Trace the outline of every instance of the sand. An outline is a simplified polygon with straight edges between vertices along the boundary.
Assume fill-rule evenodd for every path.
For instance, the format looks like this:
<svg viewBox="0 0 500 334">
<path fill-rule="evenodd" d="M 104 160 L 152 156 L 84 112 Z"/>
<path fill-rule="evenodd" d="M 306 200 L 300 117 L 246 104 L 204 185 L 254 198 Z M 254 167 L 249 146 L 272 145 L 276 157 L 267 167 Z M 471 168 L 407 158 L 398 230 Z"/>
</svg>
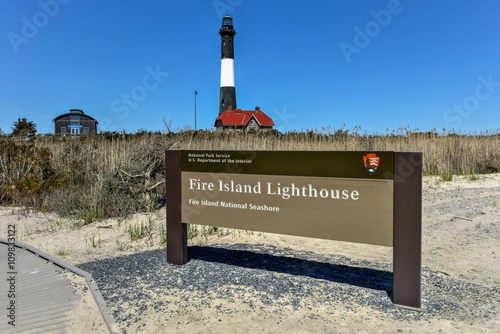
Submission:
<svg viewBox="0 0 500 334">
<path fill-rule="evenodd" d="M 466 322 L 437 316 L 423 320 L 403 321 L 368 307 L 357 307 L 353 309 L 322 307 L 321 296 L 317 296 L 317 302 L 302 310 L 283 307 L 278 309 L 264 305 L 252 309 L 242 300 L 218 300 L 192 292 L 191 300 L 209 300 L 211 307 L 200 310 L 195 304 L 186 306 L 185 313 L 178 315 L 168 308 L 163 312 L 140 313 L 141 322 L 148 325 L 140 328 L 119 323 L 120 328 L 129 332 L 159 333 L 167 330 L 174 333 L 248 333 L 265 332 L 274 333 L 291 332 L 300 333 L 323 332 L 429 332 L 499 332 L 500 320 L 499 315 L 485 319 L 479 318 Z M 479 175 L 479 180 L 471 180 L 467 177 L 457 177 L 451 182 L 443 182 L 438 176 L 423 177 L 423 224 L 422 265 L 443 276 L 486 287 L 500 288 L 500 174 Z M 27 212 L 19 208 L 0 208 L 0 236 L 5 238 L 8 224 L 16 224 L 17 240 L 31 245 L 77 266 L 92 261 L 165 248 L 161 243 L 161 226 L 165 224 L 165 214 L 164 209 L 154 213 L 137 214 L 124 220 L 111 219 L 76 228 L 78 222 L 53 215 Z M 224 230 L 217 234 L 206 237 L 200 235 L 190 240 L 189 245 L 216 245 L 244 243 L 285 247 L 300 251 L 305 250 L 324 255 L 336 254 L 360 261 L 392 264 L 392 248 L 334 241 L 230 230 Z M 127 231 L 128 226 L 142 223 L 151 226 L 153 232 L 139 241 L 131 241 Z M 170 306 L 179 303 L 186 291 L 172 290 L 166 301 Z M 226 311 L 221 318 L 210 317 L 212 306 Z M 489 308 L 500 310 L 500 296 Z M 151 292 L 153 301 L 160 297 Z M 424 311 L 427 300 L 423 300 Z M 253 291 L 248 291 L 250 299 Z"/>
</svg>

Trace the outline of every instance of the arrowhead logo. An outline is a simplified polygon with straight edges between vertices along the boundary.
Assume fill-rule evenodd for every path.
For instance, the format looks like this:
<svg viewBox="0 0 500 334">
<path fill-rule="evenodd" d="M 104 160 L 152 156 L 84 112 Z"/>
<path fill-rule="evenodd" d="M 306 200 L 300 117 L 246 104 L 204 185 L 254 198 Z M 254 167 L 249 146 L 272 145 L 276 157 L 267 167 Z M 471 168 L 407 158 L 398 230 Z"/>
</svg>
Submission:
<svg viewBox="0 0 500 334">
<path fill-rule="evenodd" d="M 363 156 L 363 160 L 365 167 L 369 173 L 370 175 L 374 174 L 379 166 L 380 162 L 380 157 L 376 156 L 376 154 L 372 153 L 366 154 L 368 155 Z"/>
</svg>

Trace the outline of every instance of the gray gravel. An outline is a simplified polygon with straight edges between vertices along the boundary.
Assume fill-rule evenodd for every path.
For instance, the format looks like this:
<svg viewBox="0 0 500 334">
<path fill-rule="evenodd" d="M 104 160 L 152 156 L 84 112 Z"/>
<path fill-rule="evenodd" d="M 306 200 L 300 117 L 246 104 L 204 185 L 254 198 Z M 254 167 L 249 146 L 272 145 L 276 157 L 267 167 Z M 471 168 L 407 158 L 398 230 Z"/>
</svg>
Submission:
<svg viewBox="0 0 500 334">
<path fill-rule="evenodd" d="M 326 256 L 315 253 L 265 245 L 238 244 L 225 246 L 189 246 L 190 262 L 182 267 L 166 263 L 166 250 L 156 250 L 82 264 L 78 267 L 91 273 L 98 283 L 101 292 L 116 322 L 124 328 L 141 322 L 141 314 L 150 314 L 154 312 L 163 312 L 169 308 L 159 297 L 158 303 L 147 303 L 151 298 L 149 292 L 168 295 L 170 290 L 183 290 L 181 298 L 192 307 L 199 309 L 208 307 L 211 299 L 215 298 L 230 301 L 251 289 L 252 293 L 245 301 L 252 308 L 256 305 L 273 306 L 269 309 L 292 305 L 294 309 L 302 309 L 318 302 L 317 298 L 312 301 L 311 296 L 321 296 L 321 304 L 353 310 L 360 306 L 383 312 L 386 317 L 397 320 L 429 320 L 437 318 L 471 323 L 499 316 L 495 307 L 500 297 L 500 288 L 476 285 L 424 267 L 422 271 L 422 290 L 423 312 L 416 312 L 396 307 L 391 303 L 392 285 L 392 264 L 353 260 L 339 255 Z M 208 298 L 194 300 L 190 299 L 190 292 L 205 292 Z M 225 311 L 214 308 L 214 316 Z M 132 315 L 129 310 L 131 306 L 136 310 Z M 183 312 L 181 303 L 177 312 Z"/>
</svg>

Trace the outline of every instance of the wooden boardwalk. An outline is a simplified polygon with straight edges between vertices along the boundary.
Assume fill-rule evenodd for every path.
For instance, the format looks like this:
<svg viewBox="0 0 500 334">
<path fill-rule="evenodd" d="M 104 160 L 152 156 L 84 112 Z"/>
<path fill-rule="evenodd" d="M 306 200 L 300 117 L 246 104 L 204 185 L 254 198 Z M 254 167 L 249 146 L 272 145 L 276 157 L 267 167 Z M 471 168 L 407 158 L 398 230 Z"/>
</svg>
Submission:
<svg viewBox="0 0 500 334">
<path fill-rule="evenodd" d="M 0 307 L 0 333 L 83 333 L 92 328 L 92 332 L 103 333 L 117 333 L 117 327 L 109 313 L 96 284 L 88 273 L 79 269 L 28 245 L 16 242 L 15 257 L 9 256 L 9 245 L 7 240 L 0 238 Z"/>
</svg>

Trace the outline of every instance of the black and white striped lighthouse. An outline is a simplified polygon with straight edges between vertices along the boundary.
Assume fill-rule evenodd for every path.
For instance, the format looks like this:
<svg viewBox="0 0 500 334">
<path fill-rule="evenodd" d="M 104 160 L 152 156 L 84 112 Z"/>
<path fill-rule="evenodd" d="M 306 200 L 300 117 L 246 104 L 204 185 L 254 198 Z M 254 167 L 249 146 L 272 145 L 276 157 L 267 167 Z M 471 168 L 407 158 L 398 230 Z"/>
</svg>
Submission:
<svg viewBox="0 0 500 334">
<path fill-rule="evenodd" d="M 219 115 L 220 115 L 230 107 L 234 110 L 236 106 L 235 79 L 234 68 L 234 36 L 236 33 L 233 26 L 232 18 L 227 14 L 223 19 L 222 26 L 219 32 L 221 36 L 221 83 L 220 92 Z"/>
</svg>

